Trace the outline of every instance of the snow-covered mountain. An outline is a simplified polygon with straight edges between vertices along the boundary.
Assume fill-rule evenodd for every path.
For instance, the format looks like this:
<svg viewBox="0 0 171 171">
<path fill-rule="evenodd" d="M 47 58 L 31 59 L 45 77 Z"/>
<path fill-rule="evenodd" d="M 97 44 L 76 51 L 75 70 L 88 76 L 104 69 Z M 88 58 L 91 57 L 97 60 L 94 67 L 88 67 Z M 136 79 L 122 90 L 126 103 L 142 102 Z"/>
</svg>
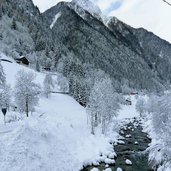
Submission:
<svg viewBox="0 0 171 171">
<path fill-rule="evenodd" d="M 139 89 L 147 89 L 151 91 L 162 89 L 166 86 L 166 82 L 170 79 L 170 64 L 171 66 L 170 57 L 171 45 L 148 31 L 140 29 L 135 29 L 125 24 L 114 17 L 109 18 L 105 21 L 93 15 L 92 12 L 93 10 L 96 14 L 100 13 L 98 9 L 92 5 L 92 10 L 86 7 L 88 2 L 80 1 L 80 3 L 74 1 L 70 3 L 62 2 L 53 7 L 42 14 L 47 24 L 50 25 L 54 20 L 54 16 L 60 13 L 60 16 L 54 25 L 52 30 L 55 38 L 60 40 L 74 55 L 74 56 L 80 60 L 86 65 L 91 64 L 97 68 L 102 69 L 112 77 L 114 83 L 119 91 L 120 84 L 122 79 L 128 80 L 130 86 Z M 162 51 L 162 59 L 170 62 L 162 62 L 160 55 L 159 55 Z M 167 67 L 163 67 L 166 63 Z M 148 44 L 149 41 L 152 42 Z"/>
<path fill-rule="evenodd" d="M 127 117 L 137 117 L 139 116 L 135 109 L 135 105 L 136 101 L 135 94 L 140 91 L 151 92 L 162 92 L 169 87 L 171 80 L 171 62 L 170 58 L 171 50 L 171 45 L 166 41 L 149 32 L 142 28 L 138 29 L 133 28 L 120 21 L 116 17 L 105 18 L 98 7 L 90 0 L 74 0 L 71 2 L 61 2 L 40 15 L 38 8 L 34 6 L 31 0 L 26 1 L 22 0 L 17 1 L 13 0 L 0 0 L 0 64 L 2 64 L 6 77 L 6 82 L 11 85 L 12 91 L 12 97 L 6 117 L 7 121 L 6 125 L 3 124 L 3 115 L 0 115 L 0 170 L 5 171 L 28 171 L 32 170 L 41 171 L 76 171 L 80 170 L 87 165 L 97 165 L 104 161 L 108 164 L 114 163 L 115 154 L 112 143 L 117 142 L 118 133 L 120 126 L 120 122 L 115 116 L 119 113 L 119 120 Z M 48 93 L 51 93 L 51 97 L 45 98 L 41 93 L 41 88 L 35 96 L 39 96 L 39 105 L 29 113 L 29 118 L 26 118 L 16 104 L 16 100 L 14 100 L 14 89 L 16 81 L 16 76 L 20 70 L 33 73 L 36 76 L 35 83 L 39 83 L 43 87 L 46 74 L 50 74 L 55 84 L 52 91 L 48 89 Z M 17 64 L 14 59 L 25 56 L 30 62 L 29 66 L 25 66 Z M 59 76 L 60 74 L 67 84 L 67 92 L 57 92 L 61 90 L 59 84 Z M 7 86 L 2 79 L 3 88 Z M 105 132 L 106 136 L 101 134 L 101 130 Z M 28 100 L 25 107 L 28 109 Z M 104 126 L 111 125 L 108 129 Z M 124 94 L 131 94 L 129 97 Z M 97 103 L 100 98 L 103 100 Z M 4 99 L 2 95 L 0 101 Z M 102 108 L 97 110 L 97 106 Z M 26 93 L 27 100 L 29 95 Z M 96 128 L 94 133 L 93 126 Z M 3 71 L 1 65 L 0 70 Z M 113 104 L 109 106 L 105 104 Z"/>
<path fill-rule="evenodd" d="M 100 9 L 95 3 L 95 2 L 92 1 L 94 0 L 72 0 L 71 5 L 72 7 L 73 5 L 76 11 L 77 11 L 78 6 L 82 8 L 86 11 L 87 11 L 95 17 L 99 18 L 97 19 L 102 19 L 103 14 L 102 13 Z"/>
<path fill-rule="evenodd" d="M 56 71 L 59 60 L 62 60 L 62 56 L 73 56 L 75 61 L 80 61 L 83 73 L 84 72 L 88 71 L 87 67 L 93 68 L 95 70 L 99 69 L 104 71 L 111 77 L 117 91 L 122 91 L 120 88 L 125 80 L 130 87 L 136 89 L 146 89 L 150 91 L 159 90 L 163 89 L 171 78 L 170 69 L 171 64 L 170 59 L 171 47 L 169 43 L 150 33 L 143 29 L 135 29 L 125 24 L 114 17 L 109 18 L 105 18 L 102 14 L 99 8 L 95 5 L 93 1 L 84 1 L 61 2 L 44 13 L 40 14 L 37 8 L 33 5 L 32 1 L 25 2 L 21 0 L 19 3 L 12 0 L 10 0 L 10 4 L 5 1 L 1 1 L 1 8 L 0 12 L 2 17 L 1 21 L 2 27 L 0 27 L 1 31 L 1 51 L 10 55 L 16 58 L 21 54 L 28 57 L 33 67 L 35 67 L 35 60 L 44 68 L 51 68 Z M 73 70 L 72 70 L 79 80 L 79 71 Z M 81 87 L 80 93 L 84 92 L 84 87 Z M 82 75 L 82 80 L 86 80 Z M 80 65 L 76 68 L 79 70 Z M 13 28 L 9 25 L 13 24 Z M 17 26 L 15 30 L 15 25 Z"/>
</svg>

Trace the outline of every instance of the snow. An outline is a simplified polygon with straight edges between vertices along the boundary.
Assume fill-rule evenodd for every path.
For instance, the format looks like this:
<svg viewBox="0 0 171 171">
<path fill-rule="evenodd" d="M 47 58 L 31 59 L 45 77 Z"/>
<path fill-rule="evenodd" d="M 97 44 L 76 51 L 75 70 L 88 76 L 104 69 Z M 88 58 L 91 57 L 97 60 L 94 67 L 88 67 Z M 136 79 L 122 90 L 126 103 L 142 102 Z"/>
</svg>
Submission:
<svg viewBox="0 0 171 171">
<path fill-rule="evenodd" d="M 110 154 L 107 156 L 111 159 L 113 159 L 117 156 L 115 152 Z"/>
<path fill-rule="evenodd" d="M 115 164 L 115 160 L 113 159 L 106 158 L 105 161 L 106 164 Z"/>
<path fill-rule="evenodd" d="M 50 29 L 52 29 L 57 21 L 61 16 L 61 12 L 60 12 L 56 14 L 50 26 Z"/>
<path fill-rule="evenodd" d="M 117 168 L 117 170 L 115 171 L 122 171 L 122 169 L 121 168 Z"/>
<path fill-rule="evenodd" d="M 92 14 L 93 16 L 96 15 L 101 16 L 102 14 L 101 10 L 100 9 L 93 1 L 94 0 L 72 0 L 72 3 L 74 3 L 81 7 L 85 10 Z"/>
<path fill-rule="evenodd" d="M 131 135 L 129 134 L 124 137 L 128 138 L 131 138 Z"/>
<path fill-rule="evenodd" d="M 103 171 L 112 171 L 112 169 L 110 168 L 108 168 Z"/>
<path fill-rule="evenodd" d="M 85 109 L 76 102 L 73 98 L 68 95 L 58 94 L 52 94 L 48 99 L 43 96 L 40 97 L 39 104 L 36 108 L 36 111 L 26 119 L 24 114 L 20 114 L 14 111 L 7 112 L 7 118 L 18 116 L 17 118 L 24 118 L 18 121 L 9 123 L 5 126 L 3 122 L 3 114 L 0 115 L 0 147 L 1 145 L 0 154 L 0 170 L 5 171 L 11 170 L 16 171 L 40 170 L 43 171 L 51 170 L 70 171 L 77 171 L 88 165 L 94 164 L 95 165 L 99 165 L 99 163 L 104 162 L 107 164 L 114 164 L 115 160 L 114 159 L 116 155 L 114 151 L 112 143 L 117 142 L 118 134 L 111 129 L 111 136 L 109 137 L 102 135 L 98 130 L 96 135 L 90 135 L 90 129 L 87 123 L 87 117 Z M 36 76 L 35 82 L 39 83 L 42 87 L 46 73 L 37 72 L 23 65 L 19 65 L 11 58 L 1 54 L 1 58 L 9 60 L 13 63 L 2 61 L 1 63 L 4 69 L 7 83 L 9 83 L 13 89 L 15 84 L 17 72 L 21 70 L 33 72 Z M 119 113 L 118 120 L 115 120 L 114 124 L 126 118 L 131 118 L 139 116 L 135 109 L 136 100 L 135 96 L 131 96 L 132 105 L 130 106 L 122 105 Z M 107 167 L 105 171 L 110 171 Z M 58 78 L 55 74 L 54 79 Z"/>
<path fill-rule="evenodd" d="M 8 85 L 9 83 L 12 87 L 13 89 L 15 84 L 17 72 L 21 70 L 24 70 L 28 72 L 33 72 L 36 76 L 37 74 L 40 76 L 36 79 L 35 83 L 36 82 L 40 84 L 42 84 L 44 79 L 45 75 L 41 73 L 38 74 L 37 72 L 31 69 L 26 66 L 17 64 L 12 58 L 7 57 L 3 55 L 3 57 L 1 58 L 13 61 L 13 63 L 5 62 L 6 61 L 1 61 L 1 63 L 3 67 L 4 71 L 6 75 L 6 80 Z"/>
<path fill-rule="evenodd" d="M 126 144 L 125 143 L 124 141 L 120 140 L 118 140 L 117 144 L 122 145 Z"/>
<path fill-rule="evenodd" d="M 127 165 L 132 165 L 132 162 L 128 159 L 126 159 L 125 162 Z"/>
<path fill-rule="evenodd" d="M 121 105 L 121 110 L 119 112 L 118 119 L 124 120 L 122 119 L 130 118 L 139 117 L 139 113 L 137 112 L 135 107 L 137 99 L 136 101 L 136 99 L 134 95 L 130 95 L 129 97 L 132 103 L 132 105 Z M 128 98 L 127 96 L 126 98 Z"/>
<path fill-rule="evenodd" d="M 96 168 L 92 168 L 94 169 L 91 169 L 91 171 L 98 171 L 100 170 Z"/>
<path fill-rule="evenodd" d="M 50 98 L 40 97 L 39 106 L 36 107 L 36 111 L 28 118 L 26 118 L 21 114 L 24 119 L 16 122 L 7 123 L 5 127 L 3 123 L 3 115 L 0 116 L 0 147 L 1 145 L 0 154 L 0 171 L 10 171 L 8 170 L 18 171 L 38 170 L 45 171 L 49 170 L 72 171 L 77 171 L 88 165 L 94 164 L 98 164 L 103 161 L 105 161 L 110 164 L 116 161 L 107 158 L 107 156 L 114 153 L 113 145 L 109 143 L 111 139 L 101 134 L 91 135 L 89 126 L 87 124 L 87 117 L 85 109 L 81 106 L 71 97 L 67 95 L 57 94 L 52 94 Z M 12 63 L 2 61 L 1 63 L 6 74 L 7 83 L 11 84 L 12 89 L 14 86 L 17 72 L 20 70 L 30 71 L 36 74 L 36 82 L 42 85 L 45 77 L 45 74 L 37 72 L 27 67 L 14 62 Z M 7 117 L 13 115 L 20 115 L 14 111 L 7 112 Z"/>
<path fill-rule="evenodd" d="M 137 145 L 139 144 L 136 140 L 134 144 Z"/>
</svg>

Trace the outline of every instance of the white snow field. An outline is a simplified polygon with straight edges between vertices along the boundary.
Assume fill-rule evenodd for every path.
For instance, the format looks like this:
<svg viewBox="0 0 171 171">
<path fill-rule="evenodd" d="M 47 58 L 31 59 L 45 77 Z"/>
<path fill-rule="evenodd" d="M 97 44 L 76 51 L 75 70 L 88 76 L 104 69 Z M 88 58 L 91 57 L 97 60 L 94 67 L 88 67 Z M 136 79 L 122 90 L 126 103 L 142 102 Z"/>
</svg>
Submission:
<svg viewBox="0 0 171 171">
<path fill-rule="evenodd" d="M 96 163 L 103 161 L 111 154 L 114 152 L 112 147 L 109 143 L 110 139 L 100 134 L 94 136 L 90 134 L 89 128 L 87 124 L 87 117 L 85 109 L 81 106 L 71 97 L 67 95 L 57 94 L 53 94 L 50 98 L 40 97 L 39 106 L 36 107 L 36 111 L 28 118 L 15 122 L 8 123 L 4 126 L 3 121 L 3 116 L 1 112 L 0 113 L 0 171 L 50 171 L 78 171 L 85 165 Z M 13 88 L 15 84 L 15 76 L 19 70 L 31 71 L 37 74 L 36 81 L 42 85 L 45 75 L 32 70 L 25 66 L 17 64 L 11 59 L 1 54 L 1 58 L 11 60 L 13 63 L 2 61 L 1 63 L 6 74 L 7 83 Z M 13 111 L 9 111 L 6 115 L 16 115 L 17 113 Z M 99 157 L 101 153 L 104 157 Z M 19 114 L 24 116 L 26 114 Z"/>
<path fill-rule="evenodd" d="M 136 110 L 136 106 L 135 108 L 136 104 L 136 100 L 137 101 L 135 97 L 135 95 L 129 95 L 131 96 L 126 96 L 126 100 L 128 97 L 131 101 L 132 105 L 121 105 L 121 109 L 118 116 L 118 119 L 122 120 L 127 118 L 131 118 L 138 117 L 140 116 L 138 112 Z"/>
<path fill-rule="evenodd" d="M 81 106 L 71 97 L 67 95 L 57 94 L 52 94 L 50 98 L 40 97 L 39 104 L 36 108 L 36 111 L 27 118 L 26 119 L 25 114 L 20 114 L 13 111 L 9 111 L 6 116 L 21 115 L 25 118 L 19 121 L 8 123 L 4 125 L 2 113 L 0 111 L 0 171 L 50 171 L 78 171 L 85 166 L 91 164 L 97 164 L 102 161 L 106 161 L 110 160 L 113 164 L 115 160 L 106 157 L 115 154 L 113 147 L 109 142 L 113 141 L 117 141 L 118 134 L 112 130 L 110 138 L 99 133 L 94 136 L 90 134 L 90 129 L 87 123 L 87 117 L 85 109 Z M 25 66 L 17 64 L 14 60 L 2 54 L 0 58 L 10 60 L 12 63 L 1 61 L 6 77 L 6 82 L 14 88 L 17 72 L 20 70 L 30 71 L 36 74 L 36 82 L 42 85 L 45 77 L 44 73 L 37 72 Z M 135 110 L 136 99 L 133 95 L 131 98 L 133 105 L 129 106 L 122 105 L 118 118 L 118 122 L 126 118 L 131 118 L 139 116 Z M 55 74 L 52 79 L 57 80 Z"/>
</svg>

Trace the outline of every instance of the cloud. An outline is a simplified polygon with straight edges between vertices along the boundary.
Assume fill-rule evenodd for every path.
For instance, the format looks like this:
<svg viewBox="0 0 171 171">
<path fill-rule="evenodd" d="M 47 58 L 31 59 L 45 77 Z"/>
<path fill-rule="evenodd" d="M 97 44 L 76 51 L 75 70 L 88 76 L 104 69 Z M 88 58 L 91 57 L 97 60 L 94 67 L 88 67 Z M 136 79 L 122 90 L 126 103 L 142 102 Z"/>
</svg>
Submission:
<svg viewBox="0 0 171 171">
<path fill-rule="evenodd" d="M 168 5 L 161 0 L 124 0 L 121 7 L 113 11 L 108 15 L 115 16 L 126 23 L 132 26 L 137 28 L 139 27 L 143 27 L 153 32 L 162 38 L 171 42 L 171 26 L 170 22 L 171 14 L 171 6 Z"/>
<path fill-rule="evenodd" d="M 43 12 L 48 9 L 55 5 L 59 2 L 62 1 L 60 0 L 47 0 L 49 1 L 43 0 L 33 0 L 33 2 L 37 7 L 38 5 L 39 10 L 42 12 Z M 62 0 L 63 1 L 68 1 L 66 0 Z"/>
</svg>

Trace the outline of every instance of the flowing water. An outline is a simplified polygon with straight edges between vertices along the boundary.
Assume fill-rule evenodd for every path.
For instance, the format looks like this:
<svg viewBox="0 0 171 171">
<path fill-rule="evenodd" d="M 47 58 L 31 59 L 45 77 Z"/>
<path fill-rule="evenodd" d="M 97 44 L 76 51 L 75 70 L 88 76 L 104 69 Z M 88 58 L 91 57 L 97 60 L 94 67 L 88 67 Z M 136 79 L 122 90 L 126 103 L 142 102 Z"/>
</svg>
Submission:
<svg viewBox="0 0 171 171">
<path fill-rule="evenodd" d="M 98 166 L 89 166 L 83 169 L 82 171 L 91 171 L 92 168 L 97 168 L 101 171 L 105 170 L 107 168 L 111 168 L 112 171 L 116 171 L 118 167 L 122 169 L 122 171 L 153 171 L 150 167 L 148 163 L 148 152 L 146 152 L 146 150 L 151 140 L 148 138 L 147 134 L 142 131 L 141 121 L 140 120 L 135 118 L 134 120 L 127 121 L 125 125 L 121 127 L 120 131 L 120 135 L 124 137 L 118 141 L 120 142 L 116 144 L 118 145 L 114 145 L 114 148 L 117 155 L 117 157 L 115 160 L 115 164 L 110 165 L 108 166 L 107 167 L 105 163 L 102 163 Z M 128 159 L 132 162 L 132 165 L 128 165 L 124 162 Z"/>
</svg>

